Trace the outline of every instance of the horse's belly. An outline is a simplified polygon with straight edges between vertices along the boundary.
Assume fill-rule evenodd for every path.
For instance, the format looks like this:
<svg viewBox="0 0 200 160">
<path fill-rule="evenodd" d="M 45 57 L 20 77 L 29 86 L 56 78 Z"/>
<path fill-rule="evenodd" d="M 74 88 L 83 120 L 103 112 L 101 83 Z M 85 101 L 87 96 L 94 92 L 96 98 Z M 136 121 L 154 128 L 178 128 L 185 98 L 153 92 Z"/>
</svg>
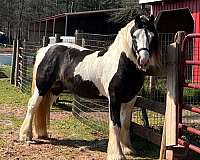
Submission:
<svg viewBox="0 0 200 160">
<path fill-rule="evenodd" d="M 97 98 L 102 97 L 102 94 L 101 94 L 99 89 L 98 88 L 95 84 L 95 83 L 89 80 L 83 80 L 81 76 L 80 75 L 76 75 L 73 79 L 73 89 L 72 89 L 74 93 L 80 96 L 90 98 Z"/>
</svg>

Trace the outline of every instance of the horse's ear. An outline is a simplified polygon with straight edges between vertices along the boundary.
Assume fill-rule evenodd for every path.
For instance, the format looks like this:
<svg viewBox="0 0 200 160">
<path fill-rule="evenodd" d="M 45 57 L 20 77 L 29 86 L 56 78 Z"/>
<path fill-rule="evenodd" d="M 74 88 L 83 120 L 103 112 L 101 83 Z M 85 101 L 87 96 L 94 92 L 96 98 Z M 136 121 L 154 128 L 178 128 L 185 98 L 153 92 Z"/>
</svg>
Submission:
<svg viewBox="0 0 200 160">
<path fill-rule="evenodd" d="M 155 18 L 154 15 L 151 15 L 149 19 L 149 22 L 154 23 Z"/>
<path fill-rule="evenodd" d="M 143 26 L 140 16 L 141 15 L 137 15 L 135 18 L 135 27 L 138 28 L 142 28 Z"/>
</svg>

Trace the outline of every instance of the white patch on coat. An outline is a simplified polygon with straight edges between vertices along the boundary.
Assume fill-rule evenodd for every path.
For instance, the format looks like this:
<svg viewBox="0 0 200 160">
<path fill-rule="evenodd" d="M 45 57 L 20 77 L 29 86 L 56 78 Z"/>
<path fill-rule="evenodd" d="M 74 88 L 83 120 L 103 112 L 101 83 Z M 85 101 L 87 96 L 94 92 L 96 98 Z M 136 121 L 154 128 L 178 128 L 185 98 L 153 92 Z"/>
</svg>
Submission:
<svg viewBox="0 0 200 160">
<path fill-rule="evenodd" d="M 137 99 L 137 96 L 135 96 L 132 100 L 127 103 L 123 103 L 121 104 L 120 117 L 120 121 L 123 125 L 123 121 L 124 122 L 126 118 L 126 114 L 128 114 L 131 110 L 132 112 L 132 109 Z"/>
<path fill-rule="evenodd" d="M 125 159 L 125 157 L 123 153 L 122 154 L 122 150 L 120 144 L 120 129 L 117 125 L 113 125 L 113 124 L 112 120 L 109 120 L 109 139 L 107 151 L 107 160 L 120 160 Z"/>
<path fill-rule="evenodd" d="M 135 154 L 135 151 L 132 146 L 130 138 L 130 124 L 132 116 L 132 113 L 133 107 L 136 101 L 137 97 L 134 97 L 131 101 L 127 103 L 123 103 L 121 104 L 120 115 L 121 128 L 120 137 L 120 142 L 122 150 L 122 151 L 125 155 L 134 154 Z"/>
<path fill-rule="evenodd" d="M 88 55 L 84 58 L 82 62 L 79 63 L 75 69 L 74 76 L 79 75 L 84 79 L 82 80 L 88 80 L 93 82 L 98 89 L 100 93 L 100 96 L 103 95 L 108 97 L 108 87 L 109 83 L 116 72 L 118 67 L 118 63 L 120 54 L 113 54 L 113 53 L 109 51 L 104 54 L 105 55 L 101 57 L 97 57 L 99 51 L 97 51 L 92 54 Z"/>
</svg>

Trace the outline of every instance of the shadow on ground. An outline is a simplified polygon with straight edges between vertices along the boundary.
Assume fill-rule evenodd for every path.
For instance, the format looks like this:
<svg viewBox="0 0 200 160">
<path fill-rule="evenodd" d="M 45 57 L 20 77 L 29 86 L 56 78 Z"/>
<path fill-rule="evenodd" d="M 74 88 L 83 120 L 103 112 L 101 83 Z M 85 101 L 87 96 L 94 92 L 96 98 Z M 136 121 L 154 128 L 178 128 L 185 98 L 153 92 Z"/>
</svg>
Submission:
<svg viewBox="0 0 200 160">
<path fill-rule="evenodd" d="M 49 138 L 48 140 L 34 140 L 36 141 L 36 145 L 43 144 L 49 144 L 57 146 L 66 146 L 70 147 L 79 148 L 84 147 L 90 150 L 95 151 L 106 152 L 108 140 L 106 139 L 96 140 L 92 141 L 82 140 L 64 139 Z"/>
<path fill-rule="evenodd" d="M 88 149 L 92 151 L 96 151 L 105 152 L 107 151 L 107 147 L 108 139 L 104 139 L 91 141 L 83 140 L 62 139 L 60 139 L 50 138 L 50 139 L 43 141 L 45 140 L 39 140 L 35 141 L 38 142 L 35 144 L 49 144 L 57 146 L 65 146 L 77 148 L 84 149 Z M 159 147 L 151 143 L 150 143 L 143 139 L 135 135 L 134 136 L 133 142 L 136 153 L 135 157 L 147 158 L 147 157 L 151 159 L 157 159 L 159 156 Z"/>
</svg>

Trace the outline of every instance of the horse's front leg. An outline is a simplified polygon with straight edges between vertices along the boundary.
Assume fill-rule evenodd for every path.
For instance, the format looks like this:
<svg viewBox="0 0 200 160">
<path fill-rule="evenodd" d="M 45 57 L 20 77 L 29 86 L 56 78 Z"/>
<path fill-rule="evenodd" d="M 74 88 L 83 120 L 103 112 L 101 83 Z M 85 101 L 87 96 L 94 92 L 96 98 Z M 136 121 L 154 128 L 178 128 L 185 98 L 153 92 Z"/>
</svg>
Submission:
<svg viewBox="0 0 200 160">
<path fill-rule="evenodd" d="M 120 133 L 121 129 L 120 116 L 120 111 L 121 105 L 116 97 L 117 96 L 111 96 L 109 100 L 109 139 L 107 151 L 107 160 L 121 160 L 126 159 L 122 151 L 120 143 Z"/>
<path fill-rule="evenodd" d="M 128 103 L 124 103 L 121 105 L 120 116 L 121 126 L 120 141 L 123 153 L 127 155 L 134 154 L 135 154 L 135 151 L 132 145 L 130 138 L 130 124 L 132 116 L 132 108 L 135 103 L 136 99 L 135 97 L 133 100 Z"/>
</svg>

